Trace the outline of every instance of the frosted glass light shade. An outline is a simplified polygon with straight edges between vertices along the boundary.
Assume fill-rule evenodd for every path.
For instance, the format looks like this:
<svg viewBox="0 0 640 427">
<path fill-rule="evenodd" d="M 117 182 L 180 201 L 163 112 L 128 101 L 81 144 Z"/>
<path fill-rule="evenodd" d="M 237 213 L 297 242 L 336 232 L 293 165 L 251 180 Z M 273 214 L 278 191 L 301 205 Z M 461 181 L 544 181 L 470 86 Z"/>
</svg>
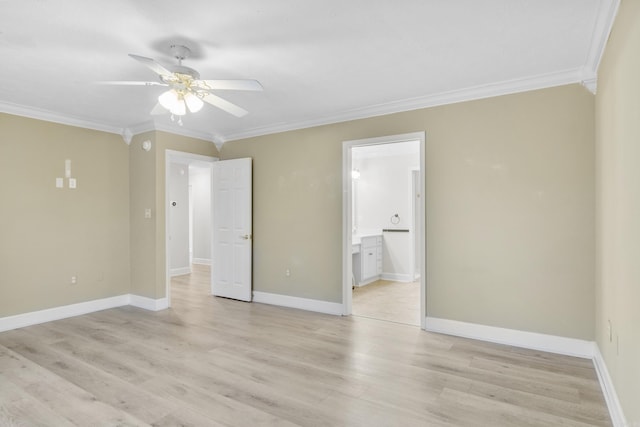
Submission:
<svg viewBox="0 0 640 427">
<path fill-rule="evenodd" d="M 177 92 L 172 89 L 163 93 L 158 97 L 158 101 L 162 106 L 168 110 L 171 110 L 175 104 L 179 101 L 179 97 Z"/>
<path fill-rule="evenodd" d="M 186 114 L 186 107 L 184 102 L 182 99 L 178 99 L 173 105 L 170 110 L 171 113 L 175 115 L 181 116 Z"/>
<path fill-rule="evenodd" d="M 204 104 L 202 100 L 191 92 L 187 92 L 184 96 L 184 100 L 190 112 L 193 113 L 200 111 Z"/>
</svg>

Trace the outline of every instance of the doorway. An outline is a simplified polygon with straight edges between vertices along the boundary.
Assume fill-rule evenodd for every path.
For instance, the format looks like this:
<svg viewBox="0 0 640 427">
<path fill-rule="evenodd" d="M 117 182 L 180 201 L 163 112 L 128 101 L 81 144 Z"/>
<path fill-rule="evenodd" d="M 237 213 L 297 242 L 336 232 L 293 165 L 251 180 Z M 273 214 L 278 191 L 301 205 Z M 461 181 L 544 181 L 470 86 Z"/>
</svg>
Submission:
<svg viewBox="0 0 640 427">
<path fill-rule="evenodd" d="M 165 279 L 166 287 L 165 291 L 169 308 L 171 304 L 171 295 L 172 277 L 187 275 L 192 272 L 192 265 L 196 264 L 209 267 L 211 260 L 212 222 L 212 165 L 218 158 L 171 150 L 166 150 L 165 173 L 165 256 L 166 274 Z"/>
<path fill-rule="evenodd" d="M 343 142 L 343 315 L 351 314 L 417 325 L 424 329 L 426 312 L 426 281 L 424 253 L 425 238 L 424 227 L 424 202 L 425 136 L 424 132 Z"/>
</svg>

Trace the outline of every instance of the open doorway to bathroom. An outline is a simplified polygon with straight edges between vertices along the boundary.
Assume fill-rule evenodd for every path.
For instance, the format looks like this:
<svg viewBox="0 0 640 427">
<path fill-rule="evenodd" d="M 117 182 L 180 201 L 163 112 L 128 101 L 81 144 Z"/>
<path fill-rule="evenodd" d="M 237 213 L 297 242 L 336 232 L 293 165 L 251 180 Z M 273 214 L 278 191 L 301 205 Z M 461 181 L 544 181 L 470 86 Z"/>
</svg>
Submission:
<svg viewBox="0 0 640 427">
<path fill-rule="evenodd" d="M 345 249 L 343 277 L 345 314 L 366 317 L 424 327 L 425 312 L 424 231 L 424 132 L 379 138 L 345 142 L 343 148 L 344 159 L 343 163 L 345 179 L 345 204 L 343 226 Z"/>
</svg>

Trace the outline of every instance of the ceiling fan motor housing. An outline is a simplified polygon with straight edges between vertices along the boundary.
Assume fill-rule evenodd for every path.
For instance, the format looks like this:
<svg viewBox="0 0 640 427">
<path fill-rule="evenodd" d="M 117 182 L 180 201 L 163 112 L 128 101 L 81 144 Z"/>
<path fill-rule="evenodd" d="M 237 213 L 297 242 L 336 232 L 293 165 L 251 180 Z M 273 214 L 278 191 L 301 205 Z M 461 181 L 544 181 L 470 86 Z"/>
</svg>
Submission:
<svg viewBox="0 0 640 427">
<path fill-rule="evenodd" d="M 200 76 L 199 72 L 192 68 L 186 66 L 180 65 L 174 65 L 172 66 L 165 67 L 171 71 L 171 72 L 188 76 L 192 78 L 193 80 L 197 80 L 201 77 Z"/>
</svg>

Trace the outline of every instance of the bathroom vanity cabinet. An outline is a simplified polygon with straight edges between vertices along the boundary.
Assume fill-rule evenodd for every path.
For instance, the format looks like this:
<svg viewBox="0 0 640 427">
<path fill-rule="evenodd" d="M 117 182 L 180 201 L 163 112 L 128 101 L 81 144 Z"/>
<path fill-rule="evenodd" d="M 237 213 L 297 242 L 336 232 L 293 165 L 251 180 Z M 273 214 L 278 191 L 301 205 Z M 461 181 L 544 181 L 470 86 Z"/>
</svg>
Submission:
<svg viewBox="0 0 640 427">
<path fill-rule="evenodd" d="M 382 272 L 382 235 L 374 235 L 370 236 L 363 236 L 360 240 L 360 253 L 354 254 L 353 265 L 353 270 L 356 286 L 362 286 L 370 283 L 374 281 L 379 280 Z"/>
</svg>

